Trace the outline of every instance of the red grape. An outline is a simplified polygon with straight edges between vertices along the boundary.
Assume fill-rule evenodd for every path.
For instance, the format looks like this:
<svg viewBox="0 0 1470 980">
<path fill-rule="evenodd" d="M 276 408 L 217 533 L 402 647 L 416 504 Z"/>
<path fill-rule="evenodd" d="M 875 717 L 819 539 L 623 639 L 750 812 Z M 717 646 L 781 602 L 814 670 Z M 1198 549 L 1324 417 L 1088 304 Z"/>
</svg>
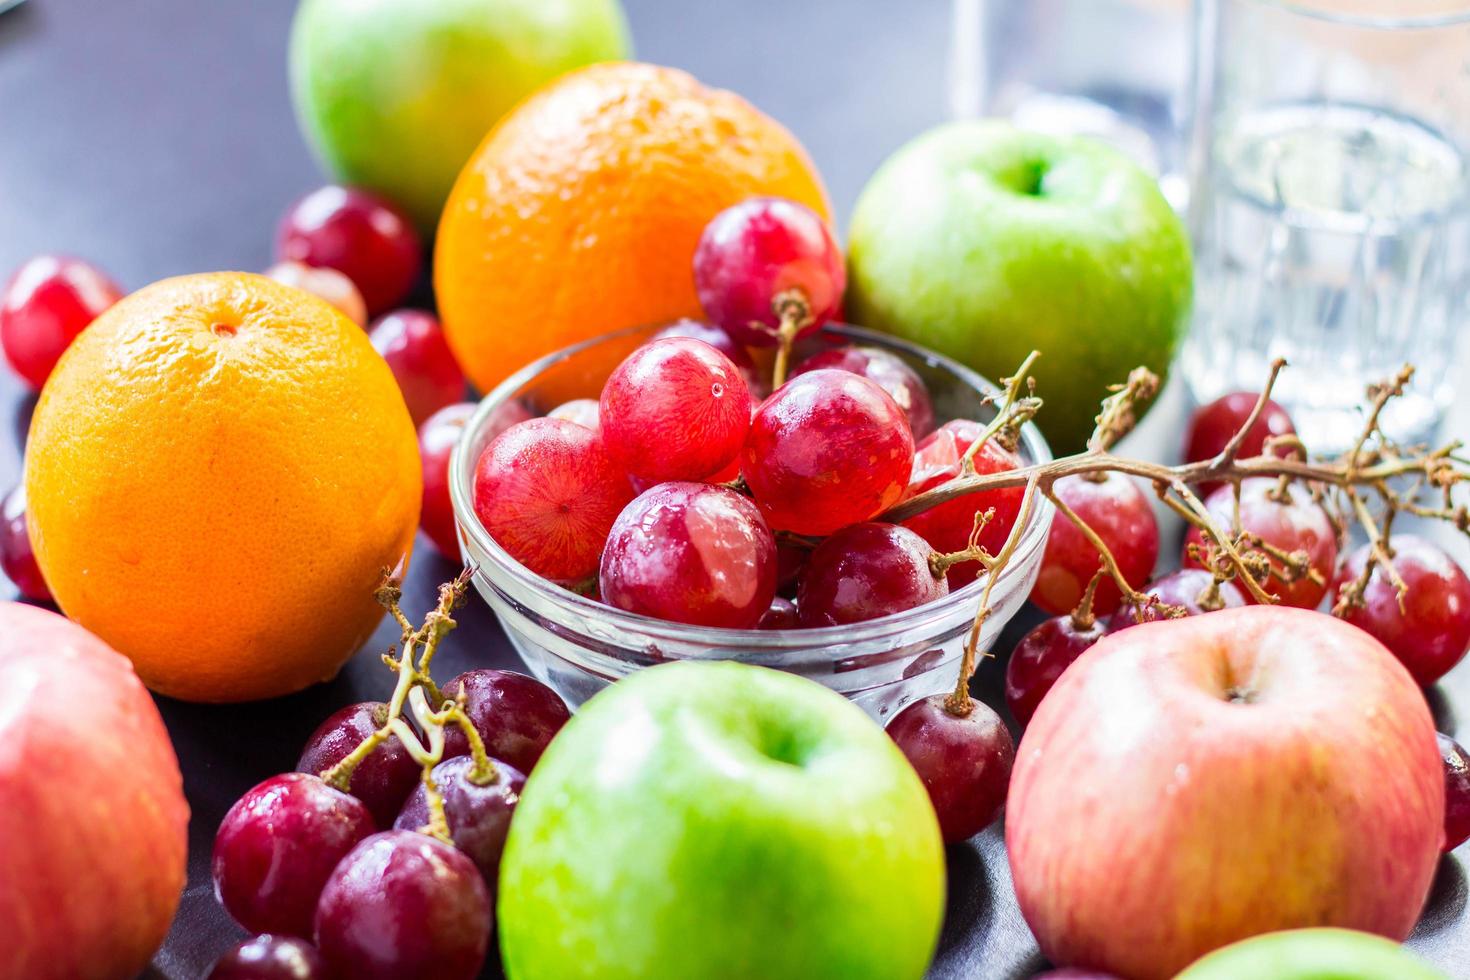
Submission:
<svg viewBox="0 0 1470 980">
<path fill-rule="evenodd" d="M 1240 529 L 1260 537 L 1263 542 L 1288 553 L 1306 552 L 1311 566 L 1324 578 L 1321 585 L 1304 575 L 1289 583 L 1274 575 L 1261 585 L 1263 590 L 1285 605 L 1313 609 L 1319 605 L 1328 588 L 1326 583 L 1333 574 L 1338 555 L 1337 534 L 1327 513 L 1302 486 L 1290 487 L 1287 500 L 1275 500 L 1277 479 L 1257 476 L 1241 483 Z M 1228 485 L 1219 488 L 1205 500 L 1206 507 L 1218 525 L 1228 531 L 1232 531 L 1235 511 L 1232 488 Z M 1185 538 L 1184 565 L 1197 567 L 1200 563 L 1189 557 L 1189 545 L 1203 546 L 1204 538 L 1199 528 L 1191 528 Z M 1280 570 L 1285 566 L 1271 558 L 1272 568 Z"/>
<path fill-rule="evenodd" d="M 844 370 L 868 378 L 886 391 L 904 411 L 915 439 L 922 439 L 934 431 L 935 417 L 931 397 L 922 379 L 905 361 L 896 355 L 880 348 L 852 345 L 822 351 L 806 359 L 791 372 L 793 376 L 819 369 Z"/>
<path fill-rule="evenodd" d="M 754 627 L 767 610 L 776 591 L 775 540 L 756 506 L 729 488 L 697 483 L 664 483 L 640 495 L 622 512 L 611 532 L 602 557 L 599 580 L 603 601 L 615 607 L 672 622 L 740 629 Z"/>
<path fill-rule="evenodd" d="M 359 290 L 350 278 L 334 269 L 313 267 L 297 262 L 281 262 L 267 269 L 264 275 L 268 278 L 314 295 L 330 304 L 354 323 L 365 327 L 368 321 L 368 308 Z"/>
<path fill-rule="evenodd" d="M 23 484 L 17 484 L 0 502 L 0 570 L 14 585 L 22 597 L 39 602 L 51 602 L 52 597 L 39 567 L 28 535 L 26 498 Z"/>
<path fill-rule="evenodd" d="M 1392 567 L 1407 587 L 1400 610 L 1398 591 L 1381 566 L 1375 568 L 1363 596 L 1363 606 L 1350 608 L 1343 618 L 1377 638 L 1399 659 L 1421 686 L 1431 686 L 1461 661 L 1470 645 L 1470 578 L 1444 550 L 1426 540 L 1409 534 L 1393 534 L 1390 543 L 1393 553 Z M 1348 556 L 1337 577 L 1333 595 L 1361 575 L 1371 550 L 1366 544 Z"/>
<path fill-rule="evenodd" d="M 464 376 L 447 343 L 440 323 L 433 314 L 421 310 L 401 309 L 383 315 L 371 325 L 369 336 L 374 347 L 388 364 L 402 393 L 414 424 L 419 426 L 434 413 L 461 400 L 466 392 Z"/>
<path fill-rule="evenodd" d="M 1445 769 L 1446 799 L 1445 840 L 1442 848 L 1447 853 L 1470 839 L 1470 754 L 1454 740 L 1443 734 L 1438 734 L 1437 739 Z"/>
<path fill-rule="evenodd" d="M 969 714 L 958 717 L 945 709 L 945 695 L 934 695 L 909 705 L 889 723 L 887 730 L 917 772 L 931 796 L 944 840 L 950 844 L 967 840 L 993 822 L 1005 802 L 1015 752 L 1013 739 L 998 715 L 985 704 L 972 700 Z"/>
<path fill-rule="evenodd" d="M 459 561 L 461 556 L 450 490 L 450 464 L 452 452 L 477 408 L 474 403 L 461 402 L 439 410 L 420 426 L 418 435 L 423 481 L 423 497 L 420 525 L 438 552 L 451 561 Z M 521 402 L 512 400 L 501 404 L 487 421 L 484 437 L 492 439 L 510 427 L 533 417 Z"/>
<path fill-rule="evenodd" d="M 1191 418 L 1184 442 L 1184 456 L 1186 463 L 1214 459 L 1246 421 L 1259 396 L 1250 392 L 1235 392 L 1224 396 L 1198 409 Z M 1268 401 L 1259 417 L 1247 433 L 1238 450 L 1238 458 L 1252 458 L 1263 454 L 1266 440 L 1271 437 L 1296 433 L 1288 413 L 1274 401 Z M 1221 484 L 1213 482 L 1199 485 L 1200 492 L 1207 495 Z M 1279 447 L 1275 454 L 1284 458 L 1292 453 L 1290 448 Z"/>
<path fill-rule="evenodd" d="M 263 934 L 242 941 L 218 959 L 205 980 L 327 980 L 329 974 L 325 961 L 315 947 L 303 939 L 290 936 Z"/>
<path fill-rule="evenodd" d="M 547 417 L 571 421 L 594 430 L 600 430 L 600 412 L 598 400 L 587 398 L 580 398 L 563 403 L 547 413 Z"/>
<path fill-rule="evenodd" d="M 1054 483 L 1054 493 L 1098 534 L 1112 553 L 1125 579 L 1131 584 L 1147 582 L 1158 557 L 1159 535 L 1156 519 L 1146 496 L 1133 480 L 1124 475 L 1110 471 L 1095 481 L 1087 475 L 1066 476 Z M 1074 609 L 1091 579 L 1102 564 L 1100 554 L 1071 521 L 1059 511 L 1054 515 L 1038 577 L 1030 598 L 1041 609 L 1056 616 Z M 1109 615 L 1118 608 L 1123 598 L 1115 582 L 1106 576 L 1097 586 L 1093 608 L 1098 615 Z"/>
<path fill-rule="evenodd" d="M 364 803 L 373 816 L 378 829 L 391 826 L 404 800 L 419 782 L 421 770 L 396 735 L 391 735 L 356 766 L 349 782 L 348 791 Z M 386 721 L 388 706 L 382 702 L 363 702 L 343 707 L 323 721 L 308 739 L 296 767 L 298 772 L 320 775 L 336 765 Z"/>
<path fill-rule="evenodd" d="M 433 977 L 437 980 L 470 980 L 477 975 L 485 959 L 492 922 L 491 900 L 482 875 L 471 860 L 455 848 L 423 833 L 394 830 L 376 834 L 359 843 L 338 865 L 323 889 L 315 920 L 316 945 L 336 974 L 356 980 L 402 980 L 409 977 Z"/>
<path fill-rule="evenodd" d="M 725 468 L 738 454 L 750 424 L 751 404 L 745 380 L 731 360 L 704 342 L 685 338 L 671 338 L 652 342 L 634 351 L 615 369 L 602 390 L 599 406 L 600 427 L 610 455 L 629 473 L 646 481 L 699 480 Z"/>
<path fill-rule="evenodd" d="M 778 541 L 776 550 L 777 566 L 777 588 L 778 594 L 791 598 L 795 596 L 800 577 L 812 552 L 810 548 L 794 543 Z"/>
<path fill-rule="evenodd" d="M 277 241 L 277 260 L 299 262 L 309 266 L 333 268 L 347 276 L 361 293 L 371 314 L 388 308 L 403 299 L 417 282 L 422 260 L 422 245 L 409 219 L 392 204 L 363 190 L 327 185 L 304 196 L 292 205 L 281 221 Z"/>
<path fill-rule="evenodd" d="M 494 439 L 484 450 L 475 468 L 473 505 L 480 522 L 510 556 L 535 573 L 557 582 L 576 582 L 594 574 L 609 530 L 634 493 L 624 470 L 612 460 L 598 433 L 567 420 L 540 418 L 516 424 Z"/>
<path fill-rule="evenodd" d="M 652 336 L 651 341 L 679 337 L 699 340 L 710 345 L 730 359 L 740 371 L 753 398 L 766 387 L 766 380 L 760 374 L 748 349 L 722 328 L 699 320 L 684 318 L 660 330 Z"/>
<path fill-rule="evenodd" d="M 921 536 L 901 526 L 878 523 L 861 523 L 844 528 L 822 541 L 813 551 L 799 584 L 797 603 L 799 623 L 804 627 L 832 626 L 869 620 L 930 603 L 948 594 L 946 578 L 933 574 L 929 562 L 934 551 Z"/>
<path fill-rule="evenodd" d="M 314 775 L 292 773 L 275 776 L 252 788 L 231 807 L 218 828 L 213 849 L 212 868 L 216 896 L 227 912 L 247 930 L 310 937 L 318 895 L 339 860 L 374 831 L 373 818 L 361 800 L 336 790 Z"/>
<path fill-rule="evenodd" d="M 772 602 L 755 627 L 762 630 L 773 630 L 794 629 L 800 627 L 797 607 L 791 600 L 783 597 L 777 596 Z"/>
<path fill-rule="evenodd" d="M 463 694 L 465 701 L 464 710 L 484 743 L 488 754 L 522 773 L 529 775 L 547 746 L 570 717 L 569 709 L 555 691 L 534 678 L 512 671 L 485 668 L 467 671 L 450 680 L 441 690 L 446 698 L 454 699 Z M 456 725 L 446 729 L 445 758 L 469 754 L 468 741 Z"/>
<path fill-rule="evenodd" d="M 1214 584 L 1214 575 L 1202 569 L 1184 568 L 1163 576 L 1142 591 L 1162 603 L 1184 608 L 1189 616 L 1204 614 L 1214 610 L 1204 608 L 1202 604 L 1207 590 Z M 1140 609 L 1129 603 L 1124 603 L 1112 617 L 1108 627 L 1108 633 L 1117 632 L 1138 624 L 1166 618 L 1155 605 Z M 1218 584 L 1219 608 L 1236 608 L 1249 604 L 1245 592 L 1233 581 L 1225 581 Z"/>
<path fill-rule="evenodd" d="M 468 755 L 444 759 L 435 766 L 432 773 L 437 788 L 442 795 L 445 817 L 455 846 L 472 860 L 480 870 L 491 895 L 495 894 L 500 862 L 514 809 L 524 786 L 525 775 L 499 760 L 493 760 L 495 777 L 482 785 L 472 779 L 474 760 Z M 429 824 L 429 808 L 427 791 L 422 782 L 406 802 L 393 827 L 400 830 L 421 830 Z"/>
<path fill-rule="evenodd" d="M 22 264 L 12 275 L 0 297 L 0 348 L 17 374 L 32 388 L 39 390 L 72 340 L 98 316 L 123 296 L 122 290 L 97 268 L 78 259 L 54 255 L 39 255 Z"/>
<path fill-rule="evenodd" d="M 837 310 L 847 281 L 843 256 L 828 225 L 818 214 L 801 204 L 780 198 L 759 197 L 746 200 L 719 213 L 705 228 L 694 254 L 694 277 L 699 300 L 709 318 L 741 343 L 758 346 L 775 346 L 781 319 L 776 307 L 783 293 L 798 290 L 810 317 L 801 333 L 813 330 L 830 320 Z"/>
<path fill-rule="evenodd" d="M 993 508 L 994 514 L 981 533 L 977 542 L 993 555 L 1001 550 L 1018 516 L 1025 488 L 1016 487 L 971 494 L 940 504 L 904 521 L 904 525 L 924 537 L 935 550 L 942 553 L 953 553 L 966 549 L 973 530 L 976 514 Z M 910 497 L 945 484 L 961 474 L 961 459 L 986 428 L 977 422 L 960 419 L 946 423 L 919 444 L 906 496 Z M 1023 464 L 1020 458 L 991 439 L 985 442 L 972 459 L 973 470 L 978 476 L 1017 469 Z M 964 562 L 951 567 L 948 574 L 950 588 L 956 589 L 975 580 L 983 567 L 977 562 Z"/>
<path fill-rule="evenodd" d="M 1047 619 L 1025 635 L 1013 650 L 1006 669 L 1005 696 L 1012 715 L 1021 725 L 1027 724 L 1042 700 L 1066 668 L 1107 633 L 1106 620 L 1097 619 L 1079 624 L 1072 614 Z"/>
<path fill-rule="evenodd" d="M 826 535 L 850 524 L 868 520 L 899 501 L 907 486 L 914 459 L 914 442 L 903 412 L 888 394 L 870 380 L 848 372 L 828 369 L 808 372 L 790 380 L 761 404 L 752 420 L 742 457 L 742 474 L 771 527 L 811 535 Z"/>
</svg>

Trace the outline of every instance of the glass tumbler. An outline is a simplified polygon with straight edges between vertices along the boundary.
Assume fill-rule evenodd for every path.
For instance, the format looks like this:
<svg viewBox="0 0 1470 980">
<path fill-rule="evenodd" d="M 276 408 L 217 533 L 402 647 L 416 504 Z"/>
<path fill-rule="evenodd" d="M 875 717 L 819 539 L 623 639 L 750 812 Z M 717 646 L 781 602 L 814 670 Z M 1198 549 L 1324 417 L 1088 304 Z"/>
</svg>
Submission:
<svg viewBox="0 0 1470 980">
<path fill-rule="evenodd" d="M 1189 0 L 954 0 L 950 86 L 951 113 L 960 118 L 990 115 L 1006 116 L 1027 129 L 1095 137 L 1116 146 L 1158 177 L 1165 194 L 1178 208 L 1183 198 L 1181 139 L 1186 107 L 1189 43 Z"/>
<path fill-rule="evenodd" d="M 1192 333 L 1182 356 L 1183 372 L 1198 400 L 1208 400 L 1232 390 L 1259 388 L 1276 356 L 1289 362 L 1276 390 L 1311 450 L 1339 452 L 1353 443 L 1364 422 L 1359 407 L 1366 387 L 1412 362 L 1418 370 L 1407 398 L 1395 400 L 1384 420 L 1389 435 L 1408 442 L 1430 438 L 1452 393 L 1448 381 L 1456 339 L 1470 311 L 1470 4 L 1462 0 L 1197 0 L 1193 116 L 1190 139 L 1191 225 L 1196 254 L 1196 310 Z"/>
</svg>

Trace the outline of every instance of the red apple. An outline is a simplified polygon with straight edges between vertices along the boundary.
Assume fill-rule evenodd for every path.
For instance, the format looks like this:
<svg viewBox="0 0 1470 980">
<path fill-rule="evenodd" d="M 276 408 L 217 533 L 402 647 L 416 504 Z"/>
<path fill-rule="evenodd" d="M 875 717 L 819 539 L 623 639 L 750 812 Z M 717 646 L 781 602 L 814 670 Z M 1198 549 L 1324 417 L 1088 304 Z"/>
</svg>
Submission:
<svg viewBox="0 0 1470 980">
<path fill-rule="evenodd" d="M 1214 948 L 1263 932 L 1312 926 L 1335 926 L 1373 932 L 1399 941 L 1408 936 L 1426 900 L 1443 838 L 1444 780 L 1428 705 L 1408 672 L 1380 643 L 1356 628 L 1320 613 L 1275 606 L 1252 606 L 1144 624 L 1102 639 L 1065 671 L 1036 711 L 1019 748 L 1008 800 L 1006 840 L 1019 904 L 1047 957 L 1060 965 L 1098 969 L 1141 980 L 1169 977 Z"/>
<path fill-rule="evenodd" d="M 79 977 L 130 977 L 139 974 L 164 939 L 184 886 L 188 811 L 175 754 L 157 710 L 127 660 L 85 630 L 54 613 L 18 603 L 0 602 L 0 801 L 0 922 L 6 924 L 0 974 L 2 980 L 68 980 Z"/>
</svg>

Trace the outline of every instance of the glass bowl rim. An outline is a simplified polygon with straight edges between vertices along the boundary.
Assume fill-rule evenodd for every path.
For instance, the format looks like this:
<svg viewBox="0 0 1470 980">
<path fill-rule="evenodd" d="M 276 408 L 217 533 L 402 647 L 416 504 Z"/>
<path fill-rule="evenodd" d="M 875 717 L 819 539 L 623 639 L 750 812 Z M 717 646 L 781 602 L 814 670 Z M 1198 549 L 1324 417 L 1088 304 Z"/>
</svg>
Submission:
<svg viewBox="0 0 1470 980">
<path fill-rule="evenodd" d="M 460 435 L 451 454 L 449 488 L 456 525 L 502 572 L 577 618 L 611 622 L 628 631 L 687 644 L 700 643 L 717 648 L 742 647 L 766 651 L 855 644 L 905 632 L 951 616 L 956 601 L 978 600 L 986 582 L 983 576 L 933 602 L 865 622 L 826 627 L 773 630 L 708 627 L 666 621 L 613 607 L 579 594 L 532 573 L 501 548 L 477 518 L 472 507 L 474 462 L 467 449 L 493 412 L 550 367 L 599 344 L 667 326 L 656 324 L 636 326 L 600 334 L 540 357 L 505 379 L 482 399 Z M 978 392 L 998 391 L 1000 387 L 957 361 L 898 337 L 849 324 L 832 322 L 820 329 L 857 342 L 892 347 L 949 372 Z M 1044 545 L 1050 526 L 1050 509 L 1038 494 L 1030 521 L 994 590 L 1004 590 L 1006 582 L 1025 575 L 1025 562 Z M 1021 431 L 1022 451 L 1036 465 L 1053 459 L 1049 445 L 1033 422 L 1027 422 Z"/>
</svg>

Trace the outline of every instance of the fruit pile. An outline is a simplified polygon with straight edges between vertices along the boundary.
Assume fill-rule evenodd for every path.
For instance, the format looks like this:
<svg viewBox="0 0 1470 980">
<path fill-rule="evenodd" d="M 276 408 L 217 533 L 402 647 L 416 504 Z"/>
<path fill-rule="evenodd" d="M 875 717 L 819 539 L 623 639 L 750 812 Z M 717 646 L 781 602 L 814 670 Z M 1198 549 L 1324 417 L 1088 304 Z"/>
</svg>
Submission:
<svg viewBox="0 0 1470 980">
<path fill-rule="evenodd" d="M 754 198 L 721 212 L 708 225 L 694 254 L 693 277 L 709 322 L 682 321 L 656 333 L 612 370 L 597 401 L 577 400 L 504 428 L 483 450 L 474 469 L 473 505 L 478 519 L 504 549 L 530 571 L 623 610 L 694 626 L 746 629 L 808 628 L 862 622 L 936 601 L 975 578 L 987 549 L 997 552 L 1016 521 L 1020 494 L 1012 490 L 980 495 L 926 512 L 905 526 L 873 520 L 905 498 L 964 472 L 994 473 L 1019 467 L 1014 429 L 990 431 L 976 420 L 954 419 L 936 429 L 932 397 L 918 373 L 896 354 L 868 346 L 824 348 L 789 369 L 792 345 L 834 317 L 845 281 L 841 254 L 821 216 L 790 200 Z M 775 348 L 770 393 L 757 369 L 750 348 Z M 429 495 L 428 514 L 443 506 Z"/>
<path fill-rule="evenodd" d="M 330 977 L 476 976 L 487 952 L 501 860 L 509 827 L 527 776 L 571 714 L 556 693 L 529 676 L 502 670 L 470 670 L 437 687 L 428 672 L 439 643 L 454 624 L 449 614 L 465 593 L 465 577 L 441 589 L 440 604 L 416 630 L 401 613 L 397 589 L 385 584 L 378 597 L 403 628 L 401 656 L 389 662 L 399 679 L 391 701 L 350 704 L 323 721 L 304 746 L 296 772 L 270 777 L 244 794 L 228 811 L 216 834 L 212 865 L 216 896 L 235 921 L 255 935 L 224 955 L 210 976 L 216 980 L 261 976 L 267 963 L 296 964 L 288 975 L 305 980 Z"/>
<path fill-rule="evenodd" d="M 1109 977 L 1256 977 L 1286 961 L 1368 963 L 1382 978 L 1430 975 L 1397 945 L 1419 919 L 1440 855 L 1470 838 L 1470 756 L 1435 726 L 1424 694 L 1470 650 L 1470 578 L 1440 546 L 1394 527 L 1401 514 L 1470 525 L 1452 492 L 1470 470 L 1456 451 L 1394 446 L 1376 422 L 1410 373 L 1373 390 L 1360 443 L 1338 460 L 1313 459 L 1267 388 L 1225 397 L 1195 413 L 1178 467 L 1114 454 L 1160 382 L 1142 366 L 1104 398 L 1097 378 L 1121 365 L 1165 366 L 1191 305 L 1185 232 L 1149 177 L 1105 148 L 987 124 L 948 127 L 900 152 L 863 197 L 846 257 L 832 232 L 822 180 L 790 133 L 737 97 L 660 66 L 606 62 L 551 80 L 485 135 L 488 118 L 561 70 L 625 51 L 622 21 L 610 0 L 531 5 L 562 34 L 527 14 L 502 29 L 516 50 L 541 48 L 510 84 L 470 85 L 454 65 L 506 40 L 487 22 L 423 31 L 409 8 L 306 0 L 292 42 L 296 101 L 315 146 L 341 180 L 290 205 L 266 276 L 209 273 L 156 283 L 129 295 L 84 261 L 45 255 L 21 267 L 0 296 L 0 350 L 37 397 L 24 484 L 0 499 L 0 567 L 27 598 L 56 601 L 74 621 L 0 603 L 0 840 L 23 841 L 50 823 L 67 832 L 91 890 L 56 913 L 71 941 L 47 940 L 34 906 L 64 898 L 68 863 L 44 847 L 0 847 L 0 919 L 19 924 L 0 976 L 133 975 L 162 940 L 184 879 L 186 815 L 177 764 L 144 689 L 199 702 L 273 697 L 333 676 L 388 612 L 400 632 L 390 697 L 343 706 L 309 736 L 296 765 L 241 795 L 217 827 L 210 869 L 219 904 L 250 935 L 213 965 L 213 980 L 478 976 L 497 936 L 506 974 L 515 978 L 919 977 L 932 962 L 944 915 L 945 844 L 969 840 L 1006 812 L 1006 846 L 1019 907 L 1048 960 Z M 417 528 L 451 562 L 472 520 L 529 573 L 619 611 L 699 630 L 798 631 L 870 622 L 940 602 L 975 612 L 953 691 L 910 702 L 881 730 L 857 706 L 808 679 L 737 663 L 671 663 L 637 671 L 572 712 L 542 681 L 506 670 L 470 669 L 440 686 L 430 671 L 476 570 L 464 569 L 417 627 L 403 614 L 399 586 Z M 486 391 L 535 358 L 604 331 L 667 323 L 605 372 L 597 398 L 502 401 L 476 429 L 469 514 L 451 504 L 449 462 L 477 411 L 466 377 Z M 881 347 L 823 344 L 843 310 L 993 372 L 1050 333 L 1050 422 L 1026 357 L 976 417 L 953 417 L 911 363 Z M 1028 526 L 1047 533 L 1029 599 L 1050 617 L 1023 637 L 1004 666 L 1007 719 L 969 694 L 995 589 Z M 436 224 L 435 313 L 405 306 L 425 276 L 423 232 Z M 1020 437 L 1033 421 L 1073 455 L 1039 463 L 1022 458 Z M 1188 524 L 1177 565 L 1159 572 L 1162 507 Z M 349 111 L 412 89 L 401 113 Z M 115 922 L 107 904 L 126 891 L 139 909 Z M 1067 216 L 1082 201 L 1102 237 Z M 466 112 L 439 120 L 449 86 Z M 50 692 L 83 696 L 53 716 Z"/>
</svg>

